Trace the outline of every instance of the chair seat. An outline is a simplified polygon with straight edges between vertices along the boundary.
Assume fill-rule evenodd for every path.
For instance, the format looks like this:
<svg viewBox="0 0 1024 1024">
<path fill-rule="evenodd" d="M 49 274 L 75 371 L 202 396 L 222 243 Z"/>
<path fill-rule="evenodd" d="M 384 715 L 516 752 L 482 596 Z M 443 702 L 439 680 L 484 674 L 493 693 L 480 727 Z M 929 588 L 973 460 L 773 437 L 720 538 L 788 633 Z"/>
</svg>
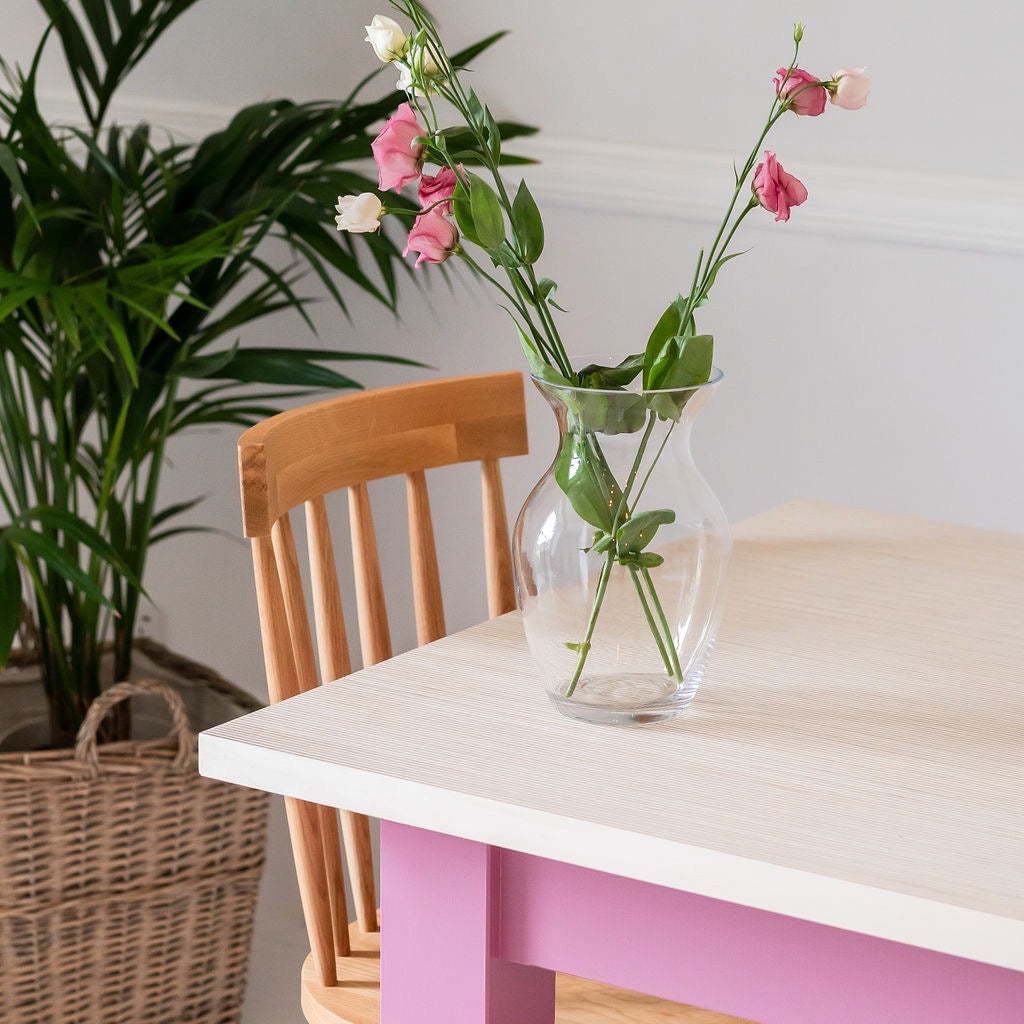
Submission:
<svg viewBox="0 0 1024 1024">
<path fill-rule="evenodd" d="M 301 1006 L 309 1024 L 380 1024 L 380 933 L 364 933 L 354 921 L 350 926 L 351 955 L 337 958 L 338 985 L 326 988 L 318 983 L 311 953 L 303 965 L 301 979 Z M 556 1024 L 752 1024 L 719 1013 L 672 1002 L 580 978 L 559 974 L 556 978 Z"/>
<path fill-rule="evenodd" d="M 327 988 L 319 983 L 311 952 L 304 962 L 301 974 L 301 1006 L 308 1024 L 380 1024 L 380 932 L 364 933 L 354 921 L 349 927 L 351 955 L 336 958 L 338 984 Z"/>
</svg>

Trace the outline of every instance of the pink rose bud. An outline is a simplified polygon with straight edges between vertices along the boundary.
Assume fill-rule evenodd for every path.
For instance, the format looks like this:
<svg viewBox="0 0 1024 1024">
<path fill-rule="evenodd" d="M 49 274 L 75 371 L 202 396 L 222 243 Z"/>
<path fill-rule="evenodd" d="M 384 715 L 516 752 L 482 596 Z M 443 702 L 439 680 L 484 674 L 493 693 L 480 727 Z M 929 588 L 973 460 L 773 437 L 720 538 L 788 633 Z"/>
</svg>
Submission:
<svg viewBox="0 0 1024 1024">
<path fill-rule="evenodd" d="M 418 268 L 422 262 L 443 263 L 457 247 L 459 236 L 457 229 L 435 209 L 418 216 L 409 234 L 403 256 L 407 256 L 412 251 L 420 254 L 415 264 Z"/>
<path fill-rule="evenodd" d="M 773 80 L 777 94 L 781 96 L 788 109 L 799 115 L 808 116 L 819 116 L 825 109 L 827 94 L 824 84 L 811 74 L 798 68 L 794 68 L 787 74 L 787 68 L 779 68 Z"/>
<path fill-rule="evenodd" d="M 449 216 L 452 212 L 452 204 L 451 200 L 458 182 L 458 176 L 449 168 L 445 167 L 440 169 L 437 175 L 423 175 L 420 181 L 419 190 L 419 198 L 422 208 L 426 209 L 434 204 L 433 209 L 444 216 Z M 460 174 L 465 173 L 460 163 L 459 168 Z"/>
<path fill-rule="evenodd" d="M 394 188 L 397 193 L 405 185 L 419 177 L 422 169 L 423 143 L 414 144 L 413 139 L 426 133 L 418 123 L 414 112 L 408 103 L 402 103 L 395 115 L 386 122 L 383 129 L 371 145 L 373 155 L 379 169 L 379 186 L 382 191 Z"/>
<path fill-rule="evenodd" d="M 834 73 L 832 80 L 835 84 L 830 91 L 831 102 L 838 107 L 849 110 L 856 110 L 865 106 L 870 88 L 870 79 L 864 74 L 865 68 L 857 69 L 842 69 Z"/>
<path fill-rule="evenodd" d="M 775 221 L 788 221 L 790 214 L 790 208 L 802 204 L 807 198 L 808 193 L 804 185 L 794 176 L 786 172 L 773 153 L 765 150 L 765 161 L 757 166 L 752 183 L 752 191 L 762 207 L 776 214 Z"/>
</svg>

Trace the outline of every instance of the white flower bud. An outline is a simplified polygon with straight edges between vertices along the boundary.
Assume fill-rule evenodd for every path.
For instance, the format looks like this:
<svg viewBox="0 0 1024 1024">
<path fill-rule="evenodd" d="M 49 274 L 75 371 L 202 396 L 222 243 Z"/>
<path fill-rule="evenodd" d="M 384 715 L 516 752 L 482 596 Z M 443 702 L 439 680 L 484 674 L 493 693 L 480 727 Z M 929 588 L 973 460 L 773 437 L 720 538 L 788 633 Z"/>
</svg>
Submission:
<svg viewBox="0 0 1024 1024">
<path fill-rule="evenodd" d="M 407 47 L 407 39 L 400 26 L 391 18 L 381 15 L 375 15 L 366 30 L 368 34 L 365 40 L 371 44 L 378 58 L 385 63 L 389 63 L 404 57 Z"/>
<path fill-rule="evenodd" d="M 865 68 L 857 69 L 842 69 L 834 73 L 833 80 L 835 87 L 830 92 L 831 102 L 838 107 L 849 110 L 856 110 L 865 106 L 870 89 L 870 80 L 865 74 Z"/>
<path fill-rule="evenodd" d="M 411 46 L 404 60 L 396 62 L 401 74 L 395 88 L 404 91 L 408 94 L 427 95 L 433 94 L 432 81 L 440 76 L 440 69 L 434 59 L 423 46 Z"/>
<path fill-rule="evenodd" d="M 335 219 L 338 230 L 356 233 L 366 233 L 376 231 L 380 226 L 380 220 L 382 213 L 382 203 L 377 195 L 367 192 L 357 196 L 351 195 L 339 198 L 336 208 L 338 215 Z"/>
</svg>

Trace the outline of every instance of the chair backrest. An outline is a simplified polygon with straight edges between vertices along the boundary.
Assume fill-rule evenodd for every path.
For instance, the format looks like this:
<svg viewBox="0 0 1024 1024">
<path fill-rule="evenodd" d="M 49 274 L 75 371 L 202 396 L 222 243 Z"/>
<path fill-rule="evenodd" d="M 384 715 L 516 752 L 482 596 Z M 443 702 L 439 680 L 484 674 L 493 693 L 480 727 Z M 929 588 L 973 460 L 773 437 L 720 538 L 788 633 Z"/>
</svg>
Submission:
<svg viewBox="0 0 1024 1024">
<path fill-rule="evenodd" d="M 481 464 L 485 566 L 489 615 L 510 611 L 515 605 L 508 531 L 498 459 L 527 453 L 523 376 L 516 372 L 465 377 L 378 389 L 319 402 L 273 416 L 247 430 L 238 442 L 244 533 L 252 542 L 261 633 L 271 702 L 276 702 L 352 671 L 325 496 L 347 488 L 359 636 L 364 666 L 392 656 L 384 589 L 367 483 L 377 479 L 405 475 L 417 643 L 424 644 L 445 635 L 439 571 L 424 470 L 473 460 Z M 302 902 L 315 967 L 322 986 L 336 984 L 335 958 L 349 953 L 348 916 L 337 818 L 333 810 L 294 800 L 285 801 Z M 340 822 L 359 926 L 367 933 L 378 929 L 368 821 L 365 816 L 342 812 Z M 290 512 L 304 505 L 312 615 L 311 625 Z"/>
</svg>

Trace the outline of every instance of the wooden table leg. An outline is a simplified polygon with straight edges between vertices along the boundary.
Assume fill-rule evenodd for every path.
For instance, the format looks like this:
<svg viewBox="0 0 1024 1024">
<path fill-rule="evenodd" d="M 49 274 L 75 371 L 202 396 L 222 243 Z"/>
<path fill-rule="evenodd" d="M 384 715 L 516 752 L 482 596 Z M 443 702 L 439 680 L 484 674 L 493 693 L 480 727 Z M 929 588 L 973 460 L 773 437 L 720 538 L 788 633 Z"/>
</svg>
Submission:
<svg viewBox="0 0 1024 1024">
<path fill-rule="evenodd" d="M 554 974 L 551 970 L 508 962 L 497 958 L 500 850 L 487 845 L 382 821 L 381 844 L 382 941 L 381 946 L 381 1024 L 551 1024 L 554 1020 Z"/>
</svg>

